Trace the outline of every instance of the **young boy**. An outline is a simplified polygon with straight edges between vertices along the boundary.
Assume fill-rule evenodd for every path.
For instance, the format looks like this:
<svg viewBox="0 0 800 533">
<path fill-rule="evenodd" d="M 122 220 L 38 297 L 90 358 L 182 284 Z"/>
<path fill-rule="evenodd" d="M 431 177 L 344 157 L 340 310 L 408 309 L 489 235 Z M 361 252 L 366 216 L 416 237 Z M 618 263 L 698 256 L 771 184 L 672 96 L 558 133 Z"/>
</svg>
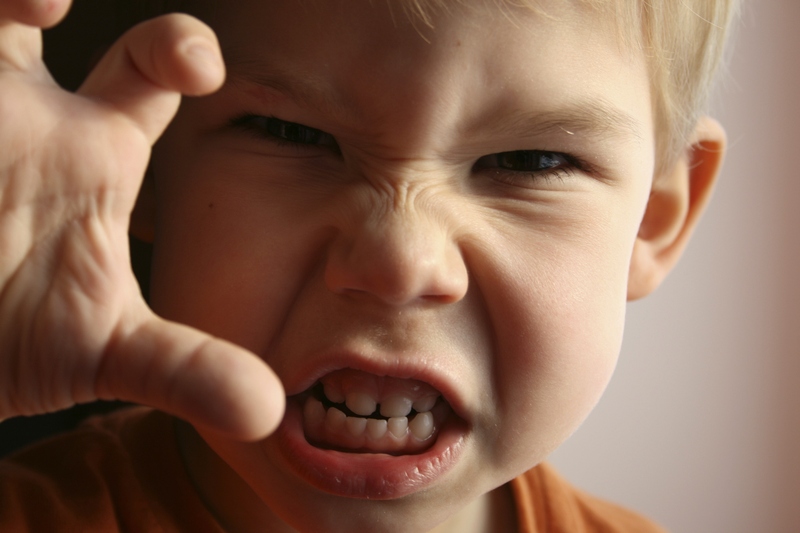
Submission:
<svg viewBox="0 0 800 533">
<path fill-rule="evenodd" d="M 647 520 L 573 490 L 541 461 L 572 433 L 596 403 L 613 371 L 622 336 L 626 301 L 652 292 L 676 262 L 706 203 L 726 144 L 719 124 L 698 114 L 724 42 L 733 0 L 595 0 L 516 2 L 191 0 L 178 6 L 213 27 L 186 15 L 166 15 L 138 25 L 114 44 L 75 95 L 54 86 L 40 60 L 39 28 L 53 25 L 68 11 L 68 0 L 1 0 L 0 16 L 0 417 L 51 411 L 98 398 L 119 398 L 157 407 L 122 412 L 19 454 L 0 465 L 0 531 L 459 531 L 657 531 Z M 127 239 L 129 231 L 154 244 L 149 310 L 130 271 Z"/>
</svg>

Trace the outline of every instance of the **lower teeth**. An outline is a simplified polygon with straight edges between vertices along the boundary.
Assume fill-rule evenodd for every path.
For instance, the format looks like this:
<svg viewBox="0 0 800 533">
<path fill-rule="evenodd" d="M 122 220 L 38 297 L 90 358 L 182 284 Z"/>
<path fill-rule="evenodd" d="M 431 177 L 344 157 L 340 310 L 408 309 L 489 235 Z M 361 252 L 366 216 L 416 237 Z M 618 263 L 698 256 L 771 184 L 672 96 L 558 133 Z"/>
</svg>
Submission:
<svg viewBox="0 0 800 533">
<path fill-rule="evenodd" d="M 416 414 L 410 421 L 408 417 L 376 418 L 369 418 L 358 416 L 349 416 L 335 407 L 325 407 L 321 401 L 309 395 L 304 406 L 304 430 L 308 440 L 325 447 L 356 451 L 392 453 L 413 453 L 426 449 L 433 441 L 432 437 L 438 432 L 433 414 L 429 411 Z"/>
</svg>

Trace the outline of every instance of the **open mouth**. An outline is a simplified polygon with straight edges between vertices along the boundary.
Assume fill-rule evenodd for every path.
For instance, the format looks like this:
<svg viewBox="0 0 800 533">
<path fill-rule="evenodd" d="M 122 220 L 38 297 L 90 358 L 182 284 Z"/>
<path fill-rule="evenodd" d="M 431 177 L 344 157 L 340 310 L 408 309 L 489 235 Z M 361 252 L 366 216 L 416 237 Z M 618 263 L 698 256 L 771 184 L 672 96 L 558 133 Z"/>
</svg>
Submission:
<svg viewBox="0 0 800 533">
<path fill-rule="evenodd" d="M 346 369 L 326 375 L 305 393 L 303 409 L 303 430 L 309 443 L 319 448 L 354 453 L 382 453 L 392 455 L 403 455 L 421 453 L 432 446 L 442 426 L 451 413 L 450 407 L 437 390 L 421 381 L 372 375 L 354 370 Z"/>
<path fill-rule="evenodd" d="M 343 368 L 324 375 L 303 392 L 291 396 L 287 405 L 287 413 L 276 435 L 276 441 L 288 465 L 300 476 L 319 489 L 332 494 L 348 497 L 386 500 L 401 497 L 433 484 L 457 464 L 465 447 L 468 424 L 454 410 L 441 392 L 430 384 L 419 380 L 378 375 L 350 368 Z"/>
</svg>

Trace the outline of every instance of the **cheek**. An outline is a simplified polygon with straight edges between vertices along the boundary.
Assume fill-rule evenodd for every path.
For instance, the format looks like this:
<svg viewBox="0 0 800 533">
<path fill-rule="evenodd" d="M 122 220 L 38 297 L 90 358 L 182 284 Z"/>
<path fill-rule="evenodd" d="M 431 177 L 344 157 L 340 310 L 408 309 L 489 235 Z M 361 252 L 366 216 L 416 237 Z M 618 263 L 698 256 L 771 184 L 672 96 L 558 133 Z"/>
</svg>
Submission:
<svg viewBox="0 0 800 533">
<path fill-rule="evenodd" d="M 495 335 L 495 374 L 499 410 L 515 429 L 513 442 L 505 438 L 497 442 L 497 449 L 505 453 L 496 456 L 499 464 L 508 461 L 509 455 L 529 466 L 541 461 L 574 431 L 598 401 L 613 372 L 621 344 L 625 312 L 628 263 L 635 234 L 635 216 L 628 216 L 615 228 L 596 224 L 598 218 L 588 217 L 584 223 L 574 223 L 575 230 L 556 239 L 529 231 L 504 241 L 499 237 L 492 240 L 496 246 L 505 250 L 504 260 L 493 265 L 497 272 L 483 288 Z"/>
<path fill-rule="evenodd" d="M 157 190 L 158 214 L 151 283 L 151 303 L 155 311 L 166 318 L 193 326 L 236 343 L 256 353 L 263 353 L 279 325 L 297 287 L 314 267 L 313 234 L 289 215 L 290 207 L 263 195 L 242 193 L 243 187 L 238 187 L 225 177 L 231 174 L 230 167 L 201 156 L 191 165 L 174 163 L 159 169 Z"/>
<path fill-rule="evenodd" d="M 621 343 L 625 309 L 624 284 L 612 294 L 601 296 L 594 292 L 590 298 L 583 298 L 584 291 L 607 281 L 588 275 L 581 278 L 582 273 L 571 270 L 563 277 L 559 276 L 546 280 L 547 287 L 537 284 L 517 288 L 515 305 L 507 306 L 507 314 L 516 311 L 516 318 L 498 327 L 499 351 L 510 355 L 497 361 L 501 381 L 516 382 L 509 389 L 518 393 L 508 393 L 508 406 L 533 404 L 543 406 L 547 411 L 532 410 L 532 417 L 547 416 L 549 425 L 563 422 L 565 427 L 557 433 L 570 433 L 596 403 L 605 387 L 613 371 Z M 553 288 L 552 293 L 544 294 L 545 290 Z"/>
</svg>

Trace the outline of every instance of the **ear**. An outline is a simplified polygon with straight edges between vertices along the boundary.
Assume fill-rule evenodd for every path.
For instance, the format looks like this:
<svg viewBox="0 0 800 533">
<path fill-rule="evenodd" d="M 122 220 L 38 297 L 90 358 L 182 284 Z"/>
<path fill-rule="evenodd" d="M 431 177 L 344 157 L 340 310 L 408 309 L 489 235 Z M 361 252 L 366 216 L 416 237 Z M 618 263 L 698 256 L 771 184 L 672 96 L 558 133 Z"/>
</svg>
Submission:
<svg viewBox="0 0 800 533">
<path fill-rule="evenodd" d="M 633 250 L 628 281 L 628 301 L 644 297 L 656 289 L 678 261 L 711 196 L 722 162 L 726 145 L 725 132 L 719 123 L 708 117 L 702 117 L 698 122 L 691 141 L 685 152 L 671 169 L 655 177 L 648 203 Z"/>
<path fill-rule="evenodd" d="M 133 210 L 131 215 L 129 231 L 131 235 L 140 240 L 147 243 L 153 243 L 155 235 L 155 219 L 156 211 L 155 188 L 155 182 L 151 166 L 148 166 Z"/>
</svg>

